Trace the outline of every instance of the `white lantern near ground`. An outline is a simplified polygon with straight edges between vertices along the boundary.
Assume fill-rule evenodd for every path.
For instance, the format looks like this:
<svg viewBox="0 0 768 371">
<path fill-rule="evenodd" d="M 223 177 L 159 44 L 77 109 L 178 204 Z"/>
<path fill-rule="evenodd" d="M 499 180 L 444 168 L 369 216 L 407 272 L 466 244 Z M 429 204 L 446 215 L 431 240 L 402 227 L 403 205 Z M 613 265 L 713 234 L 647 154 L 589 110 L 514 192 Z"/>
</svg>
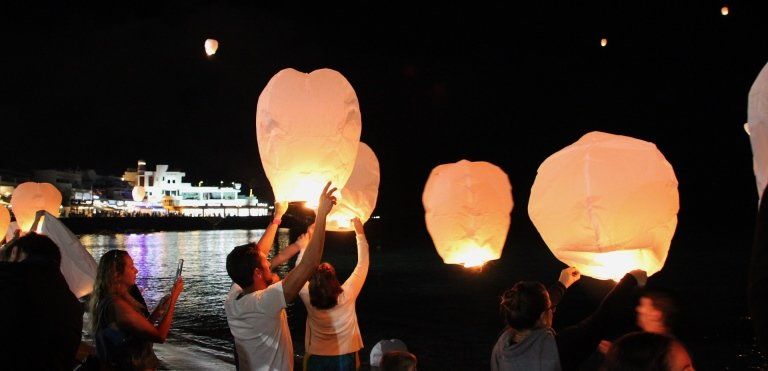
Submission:
<svg viewBox="0 0 768 371">
<path fill-rule="evenodd" d="M 52 215 L 58 218 L 62 199 L 62 195 L 54 186 L 48 183 L 43 183 L 28 182 L 20 184 L 13 192 L 11 199 L 11 207 L 19 227 L 23 233 L 28 232 L 34 223 L 37 211 L 42 210 L 46 211 Z M 39 224 L 38 228 L 42 227 Z"/>
<path fill-rule="evenodd" d="M 339 201 L 327 217 L 326 230 L 335 231 L 353 231 L 352 218 L 359 218 L 363 224 L 368 220 L 376 205 L 380 178 L 379 162 L 374 153 L 365 143 L 360 141 L 354 168 L 346 184 L 341 191 Z"/>
<path fill-rule="evenodd" d="M 762 197 L 762 194 L 768 183 L 768 64 L 766 64 L 758 75 L 749 92 L 748 101 L 748 122 L 745 127 L 750 137 L 750 141 L 753 155 L 753 168 L 757 185 L 758 197 Z"/>
<path fill-rule="evenodd" d="M 140 186 L 134 186 L 132 190 L 132 197 L 135 202 L 139 202 L 143 201 L 146 195 L 146 191 L 144 187 Z"/>
<path fill-rule="evenodd" d="M 619 279 L 630 270 L 643 269 L 649 276 L 662 269 L 676 228 L 679 205 L 678 184 L 672 167 L 654 144 L 629 137 L 591 131 L 575 143 L 550 156 L 541 165 L 531 191 L 528 210 L 531 220 L 554 255 L 565 264 L 576 267 L 582 274 L 600 279 Z"/>
<path fill-rule="evenodd" d="M 333 187 L 343 188 L 354 167 L 361 130 L 361 117 L 357 98 L 354 90 L 347 80 L 338 72 L 330 69 L 320 69 L 307 74 L 291 69 L 284 69 L 273 76 L 259 96 L 256 115 L 256 129 L 259 152 L 265 172 L 272 186 L 276 201 L 305 201 L 309 207 L 315 207 L 326 181 L 331 181 Z"/>
<path fill-rule="evenodd" d="M 438 253 L 446 264 L 461 264 L 467 267 L 475 267 L 500 257 L 510 225 L 510 216 L 513 206 L 511 187 L 508 177 L 499 167 L 487 162 L 474 162 L 463 160 L 455 163 L 440 165 L 433 169 L 426 183 L 422 198 L 425 211 L 426 225 Z"/>
</svg>

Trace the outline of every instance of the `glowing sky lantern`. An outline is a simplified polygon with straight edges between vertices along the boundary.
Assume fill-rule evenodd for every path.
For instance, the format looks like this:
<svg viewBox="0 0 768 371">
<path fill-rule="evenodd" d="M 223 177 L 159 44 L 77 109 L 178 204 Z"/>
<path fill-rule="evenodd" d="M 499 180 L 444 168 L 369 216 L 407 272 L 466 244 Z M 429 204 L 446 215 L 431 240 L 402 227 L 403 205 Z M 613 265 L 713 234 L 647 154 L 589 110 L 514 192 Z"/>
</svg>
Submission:
<svg viewBox="0 0 768 371">
<path fill-rule="evenodd" d="M 605 38 L 602 38 L 600 42 L 601 47 L 606 47 L 608 42 L 609 41 Z"/>
<path fill-rule="evenodd" d="M 463 160 L 455 163 L 440 165 L 433 169 L 427 181 L 422 198 L 425 211 L 426 226 L 439 254 L 446 264 L 461 264 L 467 267 L 479 266 L 490 260 L 498 259 L 501 255 L 510 223 L 510 213 L 513 207 L 511 185 L 507 176 L 499 167 L 487 162 L 474 162 Z"/>
<path fill-rule="evenodd" d="M 132 197 L 135 202 L 139 202 L 143 201 L 146 195 L 146 191 L 144 187 L 140 186 L 134 186 L 132 190 Z"/>
<path fill-rule="evenodd" d="M 320 69 L 307 74 L 291 69 L 284 69 L 273 76 L 259 96 L 256 115 L 256 129 L 259 152 L 265 172 L 272 186 L 276 201 L 306 201 L 308 207 L 315 207 L 321 191 L 328 180 L 334 187 L 343 188 L 354 167 L 361 130 L 361 117 L 357 98 L 354 90 L 347 80 L 338 72 L 330 69 Z"/>
<path fill-rule="evenodd" d="M 204 45 L 205 51 L 207 56 L 211 56 L 215 54 L 218 48 L 218 41 L 215 39 L 206 39 Z"/>
<path fill-rule="evenodd" d="M 327 217 L 326 229 L 333 231 L 354 231 L 350 220 L 355 217 L 359 218 L 363 224 L 368 220 L 376 204 L 380 179 L 379 163 L 373 151 L 365 143 L 360 142 L 354 169 L 346 184 L 340 193 L 341 197 L 338 203 Z"/>
<path fill-rule="evenodd" d="M 1 241 L 5 238 L 10 222 L 10 214 L 8 210 L 4 205 L 0 205 L 0 241 Z"/>
<path fill-rule="evenodd" d="M 531 191 L 528 210 L 530 218 L 556 258 L 570 266 L 575 266 L 582 274 L 601 279 L 619 279 L 630 270 L 643 269 L 650 276 L 663 268 L 677 223 L 677 214 L 679 207 L 678 184 L 672 167 L 653 143 L 628 137 L 598 132 L 592 132 L 585 135 L 575 143 L 550 156 L 541 165 Z"/>
<path fill-rule="evenodd" d="M 35 220 L 35 215 L 38 210 L 44 210 L 54 216 L 58 217 L 62 199 L 61 193 L 52 185 L 48 183 L 43 183 L 27 182 L 19 185 L 13 192 L 11 199 L 12 210 L 15 216 L 21 231 L 28 232 Z M 39 224 L 38 227 L 43 227 Z"/>
<path fill-rule="evenodd" d="M 721 15 L 726 16 L 729 14 L 729 7 L 727 6 L 723 6 L 721 9 Z"/>
<path fill-rule="evenodd" d="M 766 64 L 758 75 L 749 92 L 748 101 L 748 114 L 747 131 L 750 137 L 751 146 L 753 155 L 753 168 L 756 180 L 758 195 L 760 197 L 768 182 L 768 64 Z"/>
</svg>

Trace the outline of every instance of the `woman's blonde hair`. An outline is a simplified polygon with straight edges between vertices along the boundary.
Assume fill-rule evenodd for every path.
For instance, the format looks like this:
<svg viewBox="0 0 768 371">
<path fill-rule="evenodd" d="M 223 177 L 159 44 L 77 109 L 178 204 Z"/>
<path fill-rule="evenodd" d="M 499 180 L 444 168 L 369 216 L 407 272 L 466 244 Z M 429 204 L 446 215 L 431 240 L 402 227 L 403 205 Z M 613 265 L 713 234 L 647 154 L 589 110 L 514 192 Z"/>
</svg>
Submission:
<svg viewBox="0 0 768 371">
<path fill-rule="evenodd" d="M 101 257 L 99 263 L 93 291 L 89 304 L 91 316 L 91 332 L 94 333 L 100 328 L 102 314 L 99 307 L 104 300 L 110 297 L 119 297 L 127 301 L 138 310 L 142 305 L 132 298 L 128 291 L 128 287 L 121 282 L 120 277 L 125 273 L 126 265 L 126 257 L 130 257 L 128 253 L 122 250 L 110 250 Z"/>
</svg>

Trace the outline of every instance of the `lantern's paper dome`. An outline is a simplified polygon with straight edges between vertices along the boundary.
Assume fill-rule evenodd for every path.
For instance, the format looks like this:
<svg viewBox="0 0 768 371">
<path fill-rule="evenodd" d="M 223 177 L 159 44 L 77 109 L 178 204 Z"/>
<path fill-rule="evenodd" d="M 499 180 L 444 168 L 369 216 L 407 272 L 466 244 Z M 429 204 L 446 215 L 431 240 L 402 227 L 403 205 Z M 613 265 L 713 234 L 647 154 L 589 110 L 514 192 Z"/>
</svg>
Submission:
<svg viewBox="0 0 768 371">
<path fill-rule="evenodd" d="M 768 182 L 768 64 L 766 64 L 761 71 L 754 82 L 749 92 L 748 101 L 748 116 L 747 131 L 749 135 L 753 154 L 753 168 L 756 180 L 758 195 L 760 198 Z"/>
<path fill-rule="evenodd" d="M 42 210 L 46 211 L 52 215 L 58 217 L 62 199 L 61 193 L 52 185 L 48 183 L 25 182 L 16 187 L 12 194 L 11 201 L 11 206 L 19 227 L 24 232 L 28 232 L 34 222 L 37 211 Z"/>
<path fill-rule="evenodd" d="M 630 270 L 643 269 L 649 276 L 662 269 L 676 228 L 679 205 L 678 184 L 672 167 L 653 143 L 628 137 L 598 132 L 592 132 L 585 135 L 575 143 L 550 156 L 540 166 L 531 191 L 528 210 L 531 220 L 554 255 L 565 264 L 576 267 L 582 274 L 601 279 L 619 279 Z"/>
<path fill-rule="evenodd" d="M 354 167 L 362 127 L 358 102 L 354 89 L 340 73 L 329 69 L 320 69 L 307 74 L 291 69 L 284 69 L 273 76 L 259 96 L 256 115 L 256 129 L 259 152 L 265 172 L 272 186 L 276 201 L 306 201 L 308 206 L 315 207 L 326 181 L 332 181 L 332 187 L 343 188 Z"/>
<path fill-rule="evenodd" d="M 218 41 L 215 39 L 206 39 L 204 45 L 205 51 L 208 56 L 211 56 L 215 54 L 218 48 Z"/>
<path fill-rule="evenodd" d="M 426 226 L 439 254 L 446 264 L 461 264 L 467 267 L 479 266 L 490 260 L 494 260 L 500 258 L 510 224 L 510 216 L 513 206 L 511 187 L 508 177 L 499 167 L 487 162 L 474 162 L 462 160 L 455 163 L 440 165 L 433 169 L 426 183 L 422 199 L 425 210 Z"/>
<path fill-rule="evenodd" d="M 5 238 L 6 235 L 10 224 L 10 214 L 8 210 L 5 205 L 0 205 L 0 241 Z"/>
<path fill-rule="evenodd" d="M 135 202 L 139 202 L 143 201 L 146 195 L 146 191 L 144 187 L 140 186 L 134 186 L 132 190 L 132 197 Z"/>
<path fill-rule="evenodd" d="M 357 154 L 357 158 L 352 173 L 343 189 L 341 190 L 338 204 L 334 206 L 327 218 L 326 230 L 335 231 L 353 231 L 354 227 L 350 220 L 356 217 L 363 223 L 368 220 L 376 205 L 380 178 L 379 162 L 374 153 L 365 143 L 360 142 Z"/>
</svg>

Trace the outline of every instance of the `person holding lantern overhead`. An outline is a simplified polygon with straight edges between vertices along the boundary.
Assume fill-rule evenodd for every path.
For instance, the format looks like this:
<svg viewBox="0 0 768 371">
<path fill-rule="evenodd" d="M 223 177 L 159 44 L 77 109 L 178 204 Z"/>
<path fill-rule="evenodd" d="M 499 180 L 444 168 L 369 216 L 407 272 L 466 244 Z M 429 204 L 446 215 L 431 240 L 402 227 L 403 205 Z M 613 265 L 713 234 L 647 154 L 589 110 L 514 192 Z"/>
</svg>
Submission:
<svg viewBox="0 0 768 371">
<path fill-rule="evenodd" d="M 608 333 L 624 326 L 627 318 L 631 319 L 635 290 L 638 286 L 644 286 L 647 278 L 644 271 L 636 270 L 629 273 L 611 290 L 594 313 L 577 324 L 566 328 L 557 333 L 552 328 L 553 315 L 556 307 L 568 288 L 582 276 L 574 267 L 563 269 L 558 281 L 547 290 L 541 283 L 528 281 L 519 282 L 501 296 L 500 312 L 508 326 L 497 340 L 492 352 L 491 370 L 576 370 L 592 353 L 600 342 Z"/>
<path fill-rule="evenodd" d="M 240 370 L 293 370 L 293 348 L 285 310 L 287 304 L 295 300 L 304 285 L 320 263 L 324 246 L 326 217 L 336 203 L 335 188 L 329 190 L 331 183 L 327 182 L 320 196 L 315 221 L 316 229 L 309 242 L 302 260 L 280 281 L 278 276 L 272 272 L 264 250 L 268 248 L 260 243 L 255 246 L 251 244 L 237 246 L 228 254 L 226 262 L 227 273 L 234 282 L 224 304 L 228 324 L 235 341 L 235 346 Z M 277 219 L 274 224 L 280 224 Z"/>
<path fill-rule="evenodd" d="M 333 266 L 326 262 L 319 265 L 307 284 L 298 292 L 308 312 L 305 335 L 305 347 L 307 354 L 305 358 L 304 371 L 323 370 L 356 370 L 360 364 L 358 351 L 363 348 L 362 338 L 357 320 L 355 303 L 367 276 L 369 264 L 369 246 L 365 236 L 363 225 L 359 218 L 352 218 L 356 235 L 358 262 L 350 277 L 342 284 L 340 284 Z M 297 264 L 303 259 L 303 251 L 297 260 Z"/>
</svg>

